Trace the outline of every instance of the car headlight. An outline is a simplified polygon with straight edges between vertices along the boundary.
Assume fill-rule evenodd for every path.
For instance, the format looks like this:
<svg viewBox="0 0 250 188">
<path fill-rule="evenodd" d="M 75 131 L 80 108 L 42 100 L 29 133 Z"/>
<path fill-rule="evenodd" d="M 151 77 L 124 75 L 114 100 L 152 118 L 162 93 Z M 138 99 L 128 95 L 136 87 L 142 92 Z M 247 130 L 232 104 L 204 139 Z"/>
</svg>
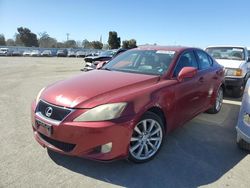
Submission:
<svg viewBox="0 0 250 188">
<path fill-rule="evenodd" d="M 227 69 L 226 74 L 228 76 L 242 76 L 243 74 L 242 69 Z"/>
<path fill-rule="evenodd" d="M 243 121 L 247 124 L 250 125 L 250 114 L 246 113 L 245 113 L 243 117 Z"/>
<path fill-rule="evenodd" d="M 119 118 L 127 104 L 128 103 L 113 103 L 109 104 L 106 104 L 98 106 L 85 112 L 75 119 L 73 120 L 76 121 L 101 121 L 114 119 Z"/>
<path fill-rule="evenodd" d="M 38 94 L 36 98 L 36 104 L 38 104 L 40 97 L 45 88 L 45 87 L 41 89 Z"/>
</svg>

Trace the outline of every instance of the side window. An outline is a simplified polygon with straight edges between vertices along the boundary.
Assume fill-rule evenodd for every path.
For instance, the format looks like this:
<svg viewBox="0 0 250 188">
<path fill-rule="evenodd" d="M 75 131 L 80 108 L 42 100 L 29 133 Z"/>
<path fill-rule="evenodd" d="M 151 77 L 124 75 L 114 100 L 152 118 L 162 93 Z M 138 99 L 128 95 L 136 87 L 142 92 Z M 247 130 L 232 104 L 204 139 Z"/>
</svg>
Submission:
<svg viewBox="0 0 250 188">
<path fill-rule="evenodd" d="M 189 52 L 184 52 L 184 54 L 182 54 L 178 61 L 174 71 L 174 77 L 177 77 L 179 73 L 183 67 L 193 67 L 198 68 L 198 65 L 195 57 L 193 51 L 187 51 Z"/>
<path fill-rule="evenodd" d="M 207 69 L 211 67 L 213 63 L 212 59 L 204 52 L 199 50 L 195 51 L 197 52 L 197 56 L 198 56 L 200 71 L 201 70 Z"/>
</svg>

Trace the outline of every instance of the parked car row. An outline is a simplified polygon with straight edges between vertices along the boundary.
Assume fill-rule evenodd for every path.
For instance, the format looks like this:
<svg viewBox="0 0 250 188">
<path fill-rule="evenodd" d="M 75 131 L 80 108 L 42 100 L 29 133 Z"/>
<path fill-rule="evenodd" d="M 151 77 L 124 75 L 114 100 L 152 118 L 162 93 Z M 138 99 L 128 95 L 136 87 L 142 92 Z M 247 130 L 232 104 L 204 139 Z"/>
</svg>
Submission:
<svg viewBox="0 0 250 188">
<path fill-rule="evenodd" d="M 48 50 L 40 50 L 36 49 L 32 50 L 22 50 L 22 51 L 17 48 L 15 49 L 4 48 L 0 48 L 0 56 L 24 56 L 43 57 L 50 57 L 54 56 L 61 57 L 71 57 L 84 58 L 90 56 L 95 56 L 99 55 L 99 52 L 87 51 L 80 50 L 76 50 L 70 49 L 71 50 L 65 49 L 60 49 L 55 52 L 56 51 Z"/>
</svg>

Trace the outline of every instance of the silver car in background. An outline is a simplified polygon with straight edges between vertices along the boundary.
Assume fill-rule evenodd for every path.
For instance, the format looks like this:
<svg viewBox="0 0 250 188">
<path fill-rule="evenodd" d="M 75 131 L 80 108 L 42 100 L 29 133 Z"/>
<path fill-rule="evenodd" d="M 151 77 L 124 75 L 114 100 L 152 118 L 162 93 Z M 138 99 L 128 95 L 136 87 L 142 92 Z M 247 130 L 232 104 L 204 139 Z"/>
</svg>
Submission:
<svg viewBox="0 0 250 188">
<path fill-rule="evenodd" d="M 236 125 L 237 137 L 237 143 L 240 148 L 250 150 L 250 80 L 249 78 L 246 84 L 242 100 L 242 104 L 240 110 L 238 118 L 237 127 Z"/>
</svg>

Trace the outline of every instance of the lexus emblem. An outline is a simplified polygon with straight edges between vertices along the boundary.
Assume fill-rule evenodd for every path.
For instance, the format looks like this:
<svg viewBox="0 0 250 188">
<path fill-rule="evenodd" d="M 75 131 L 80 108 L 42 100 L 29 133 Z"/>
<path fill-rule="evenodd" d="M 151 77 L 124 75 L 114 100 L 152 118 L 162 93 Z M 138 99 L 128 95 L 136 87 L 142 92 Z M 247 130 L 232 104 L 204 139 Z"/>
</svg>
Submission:
<svg viewBox="0 0 250 188">
<path fill-rule="evenodd" d="M 49 117 L 51 116 L 53 111 L 52 107 L 47 107 L 45 110 L 45 114 L 48 118 Z"/>
</svg>

